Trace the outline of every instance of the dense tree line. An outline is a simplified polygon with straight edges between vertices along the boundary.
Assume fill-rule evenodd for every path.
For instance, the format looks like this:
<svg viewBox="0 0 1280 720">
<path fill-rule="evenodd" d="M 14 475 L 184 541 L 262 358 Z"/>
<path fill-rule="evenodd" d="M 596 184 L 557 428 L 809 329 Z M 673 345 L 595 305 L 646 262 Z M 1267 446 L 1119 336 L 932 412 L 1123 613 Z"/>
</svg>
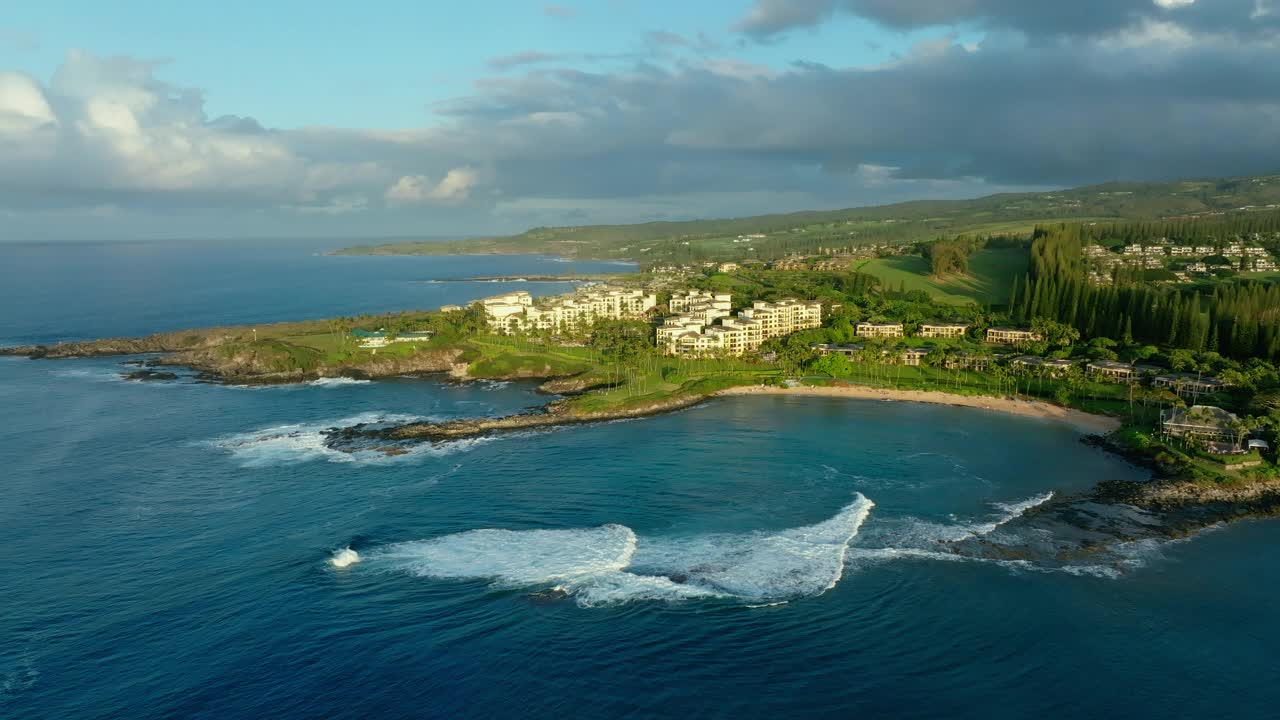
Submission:
<svg viewBox="0 0 1280 720">
<path fill-rule="evenodd" d="M 962 275 L 968 274 L 969 266 L 969 259 L 976 246 L 975 242 L 969 238 L 961 236 L 953 239 L 943 239 L 924 244 L 921 249 L 922 255 L 930 264 L 931 274 L 937 277 L 957 274 Z"/>
<path fill-rule="evenodd" d="M 1088 280 L 1083 250 L 1086 244 L 1109 238 L 1123 238 L 1126 243 L 1162 238 L 1191 241 L 1270 232 L 1280 214 L 1204 224 L 1148 223 L 1124 227 L 1072 225 L 1036 228 L 1031 251 L 1031 271 L 1013 286 L 1009 312 L 1016 321 L 1027 322 L 1040 317 L 1071 325 L 1087 338 L 1103 337 L 1197 351 L 1217 352 L 1230 358 L 1280 358 L 1280 285 L 1269 282 L 1238 280 L 1218 283 L 1203 291 L 1154 286 L 1120 272 L 1112 285 L 1095 285 Z"/>
</svg>

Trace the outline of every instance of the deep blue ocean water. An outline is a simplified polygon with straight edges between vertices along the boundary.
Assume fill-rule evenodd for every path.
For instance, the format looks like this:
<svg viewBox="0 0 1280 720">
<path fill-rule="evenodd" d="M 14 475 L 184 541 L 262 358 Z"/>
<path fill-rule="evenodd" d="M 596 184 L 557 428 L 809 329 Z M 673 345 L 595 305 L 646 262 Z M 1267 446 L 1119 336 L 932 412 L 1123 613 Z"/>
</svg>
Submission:
<svg viewBox="0 0 1280 720">
<path fill-rule="evenodd" d="M 251 389 L 181 382 L 148 384 L 120 381 L 120 358 L 50 361 L 0 360 L 0 718 L 821 717 L 1274 717 L 1280 697 L 1279 522 L 1244 522 L 1171 544 L 1139 543 L 1074 562 L 958 559 L 938 550 L 937 540 L 1000 537 L 1029 506 L 1082 491 L 1101 478 L 1141 478 L 1141 472 L 1082 444 L 1064 425 L 967 409 L 815 398 L 729 398 L 663 417 L 429 446 L 407 456 L 345 455 L 324 448 L 321 430 L 354 422 L 506 413 L 546 402 L 530 385 L 406 379 Z M 436 278 L 547 271 L 561 265 L 548 258 L 333 258 L 296 242 L 248 254 L 246 245 L 0 247 L 0 342 L 14 343 L 439 305 L 478 297 L 509 286 L 420 282 Z M 360 560 L 341 569 L 332 563 L 349 546 Z"/>
</svg>

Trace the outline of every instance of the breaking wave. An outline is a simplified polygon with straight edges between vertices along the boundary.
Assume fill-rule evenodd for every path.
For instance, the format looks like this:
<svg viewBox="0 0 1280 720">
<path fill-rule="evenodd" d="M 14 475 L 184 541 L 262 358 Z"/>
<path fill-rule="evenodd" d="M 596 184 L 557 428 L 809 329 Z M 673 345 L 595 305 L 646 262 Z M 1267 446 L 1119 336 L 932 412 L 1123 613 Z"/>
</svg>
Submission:
<svg viewBox="0 0 1280 720">
<path fill-rule="evenodd" d="M 336 568 L 346 568 L 361 561 L 360 555 L 354 550 L 348 547 L 335 552 L 328 562 Z"/>
<path fill-rule="evenodd" d="M 112 368 L 97 368 L 91 369 L 77 368 L 53 370 L 50 374 L 56 377 L 77 379 L 104 383 L 125 382 L 124 374 L 120 370 Z"/>
<path fill-rule="evenodd" d="M 837 586 L 844 574 L 846 552 L 875 503 L 860 495 L 840 513 L 822 523 L 780 531 L 671 537 L 639 537 L 627 526 L 611 524 L 595 528 L 521 531 L 494 529 L 475 530 L 427 540 L 394 544 L 362 554 L 364 564 L 434 579 L 490 581 L 495 588 L 523 588 L 547 590 L 573 596 L 581 606 L 597 606 L 639 601 L 673 601 L 712 597 L 751 605 L 778 603 L 820 595 Z"/>
<path fill-rule="evenodd" d="M 362 379 L 343 377 L 323 377 L 309 382 L 308 385 L 316 387 L 332 388 L 349 386 L 370 384 L 372 381 L 366 379 Z"/>
<path fill-rule="evenodd" d="M 436 457 L 461 452 L 490 441 L 493 437 L 479 437 L 434 444 L 418 443 L 397 448 L 398 452 L 392 455 L 373 448 L 350 453 L 327 447 L 325 432 L 335 428 L 362 425 L 373 427 L 404 424 L 431 419 L 426 417 L 402 414 L 369 412 L 350 417 L 328 421 L 280 425 L 220 437 L 210 442 L 215 447 L 228 453 L 244 467 L 260 467 L 294 464 L 320 460 L 329 462 L 386 465 L 427 456 Z"/>
</svg>

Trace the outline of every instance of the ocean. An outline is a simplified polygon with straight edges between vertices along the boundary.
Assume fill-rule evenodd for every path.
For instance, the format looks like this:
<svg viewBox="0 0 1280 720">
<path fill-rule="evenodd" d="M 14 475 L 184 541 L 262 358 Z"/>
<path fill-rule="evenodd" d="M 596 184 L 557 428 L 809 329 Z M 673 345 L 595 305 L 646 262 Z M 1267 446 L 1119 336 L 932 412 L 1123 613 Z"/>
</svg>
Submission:
<svg viewBox="0 0 1280 720">
<path fill-rule="evenodd" d="M 1280 622 L 1272 616 L 1280 590 L 1280 521 L 1246 521 L 1173 542 L 1138 541 L 1067 557 L 1053 531 L 1028 521 L 1039 509 L 1083 493 L 1101 479 L 1143 479 L 1143 472 L 1090 447 L 1065 425 L 971 409 L 828 398 L 733 397 L 661 417 L 427 445 L 401 457 L 334 452 L 321 442 L 324 428 L 355 423 L 504 414 L 546 403 L 531 383 L 332 380 L 296 386 L 249 388 L 180 381 L 142 384 L 120 379 L 122 357 L 43 362 L 0 358 L 0 608 L 0 718 L 849 717 L 955 718 L 1272 716 L 1280 699 Z M 325 244 L 287 243 L 0 246 L 0 343 L 14 344 L 436 306 L 520 287 L 547 294 L 568 285 L 431 282 L 471 276 L 550 273 L 566 264 L 542 257 L 354 258 L 325 256 Z M 985 553 L 958 556 L 945 550 L 955 540 L 983 546 Z M 619 269 L 615 264 L 574 263 L 581 273 Z"/>
</svg>

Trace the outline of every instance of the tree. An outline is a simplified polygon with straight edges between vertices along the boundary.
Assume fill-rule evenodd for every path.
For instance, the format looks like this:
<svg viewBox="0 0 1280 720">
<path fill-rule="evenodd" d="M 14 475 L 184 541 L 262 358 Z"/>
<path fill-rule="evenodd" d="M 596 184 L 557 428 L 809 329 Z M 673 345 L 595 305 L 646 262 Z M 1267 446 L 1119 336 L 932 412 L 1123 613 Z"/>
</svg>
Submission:
<svg viewBox="0 0 1280 720">
<path fill-rule="evenodd" d="M 598 351 L 604 359 L 615 363 L 628 364 L 637 359 L 651 353 L 653 349 L 652 328 L 648 323 L 634 320 L 606 320 L 596 322 L 590 330 L 589 345 Z"/>
</svg>

